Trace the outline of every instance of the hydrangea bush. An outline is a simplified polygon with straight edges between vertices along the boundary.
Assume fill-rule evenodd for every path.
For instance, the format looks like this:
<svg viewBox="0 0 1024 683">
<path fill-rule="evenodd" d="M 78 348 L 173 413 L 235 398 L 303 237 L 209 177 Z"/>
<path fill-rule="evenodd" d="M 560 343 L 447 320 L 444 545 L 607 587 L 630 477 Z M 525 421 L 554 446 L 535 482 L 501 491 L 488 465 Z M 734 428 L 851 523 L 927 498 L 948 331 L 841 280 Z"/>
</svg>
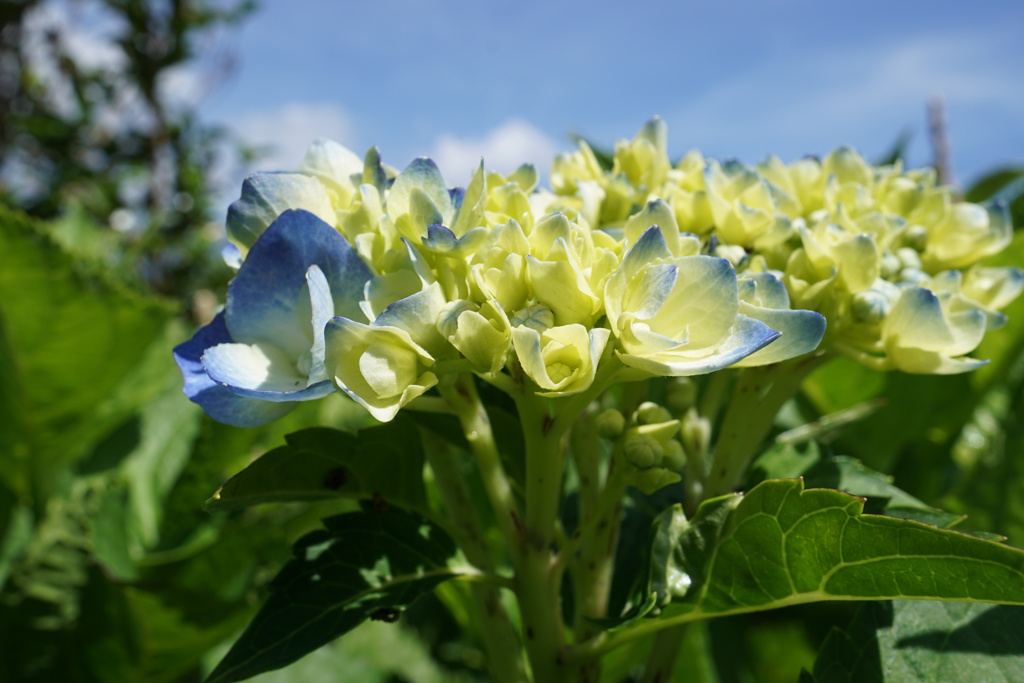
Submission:
<svg viewBox="0 0 1024 683">
<path fill-rule="evenodd" d="M 210 678 L 219 682 L 240 680 L 289 663 L 368 619 L 393 620 L 418 596 L 452 580 L 470 589 L 443 593 L 445 601 L 464 601 L 495 681 L 600 681 L 602 657 L 626 644 L 657 633 L 646 681 L 671 670 L 680 627 L 710 617 L 818 601 L 904 598 L 1024 603 L 1024 551 L 902 517 L 862 514 L 863 500 L 829 489 L 805 489 L 800 479 L 769 479 L 743 492 L 752 460 L 765 450 L 777 415 L 811 371 L 841 355 L 875 370 L 931 374 L 965 373 L 986 362 L 970 356 L 1024 286 L 1022 271 L 981 265 L 1010 242 L 1012 231 L 1006 206 L 963 203 L 929 171 L 871 165 L 849 148 L 787 164 L 773 157 L 756 166 L 706 159 L 697 152 L 669 161 L 665 123 L 653 118 L 630 140 L 617 143 L 610 169 L 586 145 L 554 159 L 547 190 L 530 164 L 504 176 L 480 164 L 466 188 L 450 188 L 431 159 L 418 158 L 398 173 L 372 148 L 362 159 L 331 140 L 314 142 L 297 172 L 254 174 L 228 212 L 229 259 L 238 267 L 220 314 L 174 351 L 189 397 L 217 421 L 253 427 L 278 419 L 301 403 L 341 392 L 374 418 L 355 436 L 327 430 L 300 432 L 227 483 L 210 505 L 235 508 L 262 501 L 338 499 L 349 508 L 297 543 L 296 554 L 272 585 L 267 603 Z M 642 556 L 615 563 L 625 505 L 639 495 L 653 508 Z M 612 582 L 630 586 L 625 599 L 612 599 Z"/>
</svg>

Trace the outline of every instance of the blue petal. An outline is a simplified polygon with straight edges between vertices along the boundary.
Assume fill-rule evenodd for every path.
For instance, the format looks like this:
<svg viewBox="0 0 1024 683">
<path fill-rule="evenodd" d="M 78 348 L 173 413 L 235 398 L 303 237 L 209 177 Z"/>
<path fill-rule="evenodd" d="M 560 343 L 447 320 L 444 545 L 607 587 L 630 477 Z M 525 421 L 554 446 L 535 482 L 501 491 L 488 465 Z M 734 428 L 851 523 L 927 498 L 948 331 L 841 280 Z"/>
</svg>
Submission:
<svg viewBox="0 0 1024 683">
<path fill-rule="evenodd" d="M 307 376 L 299 373 L 291 362 L 280 350 L 268 345 L 250 345 L 234 343 L 224 343 L 207 348 L 202 356 L 202 364 L 211 379 L 235 395 L 271 402 L 291 402 L 321 398 L 333 392 L 334 388 L 329 379 L 307 386 Z"/>
<path fill-rule="evenodd" d="M 283 403 L 271 403 L 237 395 L 217 384 L 208 376 L 202 364 L 202 356 L 206 349 L 212 346 L 233 341 L 227 329 L 223 312 L 217 315 L 211 323 L 199 329 L 190 340 L 173 348 L 173 356 L 182 373 L 184 381 L 183 391 L 188 398 L 202 407 L 205 413 L 217 421 L 239 427 L 254 427 L 274 421 L 292 410 L 294 405 Z"/>
<path fill-rule="evenodd" d="M 460 210 L 466 193 L 466 189 L 460 186 L 449 189 L 449 194 L 452 203 L 453 209 L 456 213 Z"/>
<path fill-rule="evenodd" d="M 427 226 L 427 235 L 423 240 L 424 246 L 431 250 L 444 252 L 453 250 L 457 243 L 457 238 L 453 232 L 443 225 L 439 224 L 432 224 Z"/>
<path fill-rule="evenodd" d="M 359 303 L 366 281 L 372 276 L 366 266 L 344 238 L 333 228 L 312 214 L 301 210 L 288 210 L 273 222 L 253 245 L 239 272 L 228 286 L 226 313 L 227 325 L 234 340 L 246 344 L 268 342 L 296 358 L 309 351 L 313 342 L 311 329 L 302 313 L 307 311 L 306 274 L 310 266 L 317 265 L 323 272 L 334 298 L 336 314 L 360 319 Z"/>
</svg>

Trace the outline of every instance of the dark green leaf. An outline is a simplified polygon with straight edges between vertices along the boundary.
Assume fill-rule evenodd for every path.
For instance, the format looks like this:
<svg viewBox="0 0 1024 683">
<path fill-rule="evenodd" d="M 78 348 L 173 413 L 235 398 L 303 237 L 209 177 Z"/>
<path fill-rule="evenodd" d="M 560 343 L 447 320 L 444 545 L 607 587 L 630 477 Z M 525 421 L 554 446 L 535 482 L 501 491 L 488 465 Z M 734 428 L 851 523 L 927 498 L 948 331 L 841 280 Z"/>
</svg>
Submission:
<svg viewBox="0 0 1024 683">
<path fill-rule="evenodd" d="M 426 501 L 422 473 L 424 456 L 415 425 L 402 415 L 388 424 L 366 429 L 355 435 L 327 428 L 311 428 L 286 436 L 286 445 L 268 452 L 232 478 L 206 503 L 209 510 L 235 509 L 266 502 L 325 500 L 341 496 L 367 498 L 377 495 L 389 502 L 412 509 L 423 509 Z"/>
<path fill-rule="evenodd" d="M 860 608 L 847 631 L 833 630 L 823 644 L 815 663 L 813 680 L 819 683 L 918 683 L 922 681 L 984 681 L 988 683 L 1024 681 L 1024 609 L 1015 606 L 976 604 L 963 604 L 913 600 L 867 604 Z"/>
<path fill-rule="evenodd" d="M 815 442 L 808 442 L 803 448 L 787 444 L 776 444 L 756 460 L 753 469 L 757 481 L 803 477 L 807 488 L 831 488 L 853 495 L 869 498 L 881 504 L 871 506 L 888 516 L 910 519 L 942 528 L 950 528 L 964 520 L 964 515 L 952 514 L 928 505 L 892 484 L 892 477 L 870 469 L 854 458 L 843 456 L 823 457 Z"/>
<path fill-rule="evenodd" d="M 134 580 L 138 576 L 133 558 L 130 553 L 128 524 L 130 519 L 128 513 L 128 498 L 124 489 L 112 488 L 101 493 L 95 512 L 91 519 L 93 550 L 94 558 L 115 577 L 122 580 Z"/>
<path fill-rule="evenodd" d="M 1024 552 L 1004 545 L 902 519 L 863 514 L 864 500 L 828 489 L 804 489 L 802 481 L 774 480 L 761 483 L 745 495 L 726 496 L 705 502 L 692 521 L 687 521 L 678 505 L 663 513 L 656 531 L 672 550 L 665 562 L 655 555 L 651 582 L 663 601 L 672 600 L 676 605 L 665 612 L 684 616 L 683 621 L 706 615 L 736 613 L 825 600 L 919 598 L 1024 604 Z"/>
<path fill-rule="evenodd" d="M 384 512 L 366 511 L 346 514 L 324 519 L 325 529 L 310 533 L 295 544 L 295 556 L 270 583 L 271 595 L 246 630 L 210 676 L 208 683 L 228 683 L 245 679 L 262 672 L 283 667 L 350 630 L 367 619 L 391 621 L 417 597 L 459 573 L 449 566 L 457 552 L 454 543 L 443 531 L 420 516 L 392 508 Z"/>
</svg>

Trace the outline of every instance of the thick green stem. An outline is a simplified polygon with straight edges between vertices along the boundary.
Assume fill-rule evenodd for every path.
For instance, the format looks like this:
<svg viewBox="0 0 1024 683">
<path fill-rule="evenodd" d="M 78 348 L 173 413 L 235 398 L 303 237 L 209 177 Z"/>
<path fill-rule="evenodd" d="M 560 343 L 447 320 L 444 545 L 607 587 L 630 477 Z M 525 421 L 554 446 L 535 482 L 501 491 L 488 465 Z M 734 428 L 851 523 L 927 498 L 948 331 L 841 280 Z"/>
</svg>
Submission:
<svg viewBox="0 0 1024 683">
<path fill-rule="evenodd" d="M 458 544 L 470 562 L 485 572 L 495 572 L 495 562 L 487 543 L 478 511 L 472 503 L 457 457 L 444 441 L 426 429 L 421 429 L 421 437 L 430 467 L 452 524 L 453 534 Z M 471 609 L 480 628 L 488 656 L 488 667 L 493 680 L 503 683 L 518 683 L 526 677 L 520 642 L 515 628 L 502 604 L 498 587 L 474 582 L 470 587 Z"/>
<path fill-rule="evenodd" d="M 498 527 L 508 548 L 513 552 L 518 548 L 521 535 L 519 531 L 521 516 L 497 448 L 489 418 L 477 392 L 472 375 L 457 375 L 452 380 L 440 383 L 438 388 L 443 397 L 447 399 L 459 420 L 476 461 L 477 467 L 490 503 L 494 511 Z"/>
<path fill-rule="evenodd" d="M 784 403 L 795 395 L 805 377 L 828 358 L 822 352 L 773 365 L 742 369 L 735 385 L 733 398 L 728 407 L 713 449 L 713 462 L 703 489 L 704 498 L 710 498 L 732 492 L 741 482 L 752 459 L 770 432 L 776 415 Z"/>
<path fill-rule="evenodd" d="M 592 637 L 602 630 L 590 620 L 608 617 L 608 604 L 614 571 L 616 550 L 619 537 L 622 503 L 626 488 L 625 484 L 613 469 L 600 500 L 591 512 L 587 526 L 580 529 L 582 533 L 578 553 L 573 557 L 572 574 L 576 604 L 573 627 L 575 641 L 580 642 Z M 600 680 L 601 664 L 599 657 L 583 664 L 580 669 L 580 680 L 588 682 Z"/>
<path fill-rule="evenodd" d="M 564 466 L 564 430 L 555 430 L 555 419 L 548 411 L 548 400 L 525 392 L 516 398 L 526 446 L 525 517 L 525 535 L 520 552 L 520 560 L 516 575 L 525 643 L 536 683 L 565 680 L 566 674 L 559 661 L 566 643 L 561 613 L 560 582 L 553 568 L 552 547 L 559 508 Z"/>
</svg>

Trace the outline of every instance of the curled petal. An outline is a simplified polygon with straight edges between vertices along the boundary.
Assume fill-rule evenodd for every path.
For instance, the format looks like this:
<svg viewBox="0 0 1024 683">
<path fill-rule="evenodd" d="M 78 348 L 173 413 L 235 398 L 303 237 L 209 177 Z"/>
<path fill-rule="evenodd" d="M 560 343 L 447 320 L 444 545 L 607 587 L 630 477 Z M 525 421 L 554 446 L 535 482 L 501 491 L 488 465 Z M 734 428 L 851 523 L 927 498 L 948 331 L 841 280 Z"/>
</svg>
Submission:
<svg viewBox="0 0 1024 683">
<path fill-rule="evenodd" d="M 367 409 L 374 418 L 383 422 L 390 421 L 405 404 L 422 394 L 437 383 L 437 377 L 426 369 L 434 364 L 434 359 L 428 352 L 413 341 L 407 332 L 396 327 L 367 325 L 336 316 L 326 327 L 327 367 L 339 388 Z"/>
<path fill-rule="evenodd" d="M 335 224 L 335 212 L 327 190 L 317 178 L 301 173 L 257 173 L 247 178 L 243 183 L 241 197 L 229 206 L 226 224 L 228 235 L 243 250 L 251 247 L 260 235 L 287 209 L 304 209 L 331 225 Z"/>
<path fill-rule="evenodd" d="M 234 340 L 249 344 L 267 342 L 297 359 L 309 350 L 313 341 L 309 315 L 306 273 L 311 265 L 317 265 L 324 275 L 339 315 L 359 316 L 358 304 L 370 274 L 364 263 L 339 233 L 314 215 L 306 211 L 290 210 L 280 216 L 257 240 L 234 280 L 229 284 L 226 307 L 227 325 Z"/>
<path fill-rule="evenodd" d="M 657 353 L 645 355 L 617 352 L 620 359 L 627 365 L 654 376 L 687 376 L 704 374 L 733 365 L 779 338 L 779 333 L 760 321 L 737 314 L 734 327 L 718 346 L 710 349 L 704 349 L 704 355 L 698 355 L 696 350 L 684 345 Z"/>
<path fill-rule="evenodd" d="M 512 329 L 512 339 L 516 354 L 525 372 L 543 391 L 538 393 L 543 396 L 565 396 L 586 390 L 593 382 L 599 360 L 610 336 L 610 329 L 596 328 L 589 331 L 581 324 L 570 324 L 541 331 L 525 326 L 518 326 Z"/>
<path fill-rule="evenodd" d="M 220 422 L 240 427 L 255 427 L 274 421 L 292 410 L 296 404 L 270 402 L 242 396 L 232 392 L 217 383 L 207 374 L 202 362 L 202 356 L 207 349 L 216 345 L 233 343 L 221 312 L 207 325 L 199 329 L 190 340 L 175 347 L 173 351 L 174 358 L 182 373 L 184 381 L 183 391 L 189 399 L 200 406 L 207 415 Z"/>
</svg>

